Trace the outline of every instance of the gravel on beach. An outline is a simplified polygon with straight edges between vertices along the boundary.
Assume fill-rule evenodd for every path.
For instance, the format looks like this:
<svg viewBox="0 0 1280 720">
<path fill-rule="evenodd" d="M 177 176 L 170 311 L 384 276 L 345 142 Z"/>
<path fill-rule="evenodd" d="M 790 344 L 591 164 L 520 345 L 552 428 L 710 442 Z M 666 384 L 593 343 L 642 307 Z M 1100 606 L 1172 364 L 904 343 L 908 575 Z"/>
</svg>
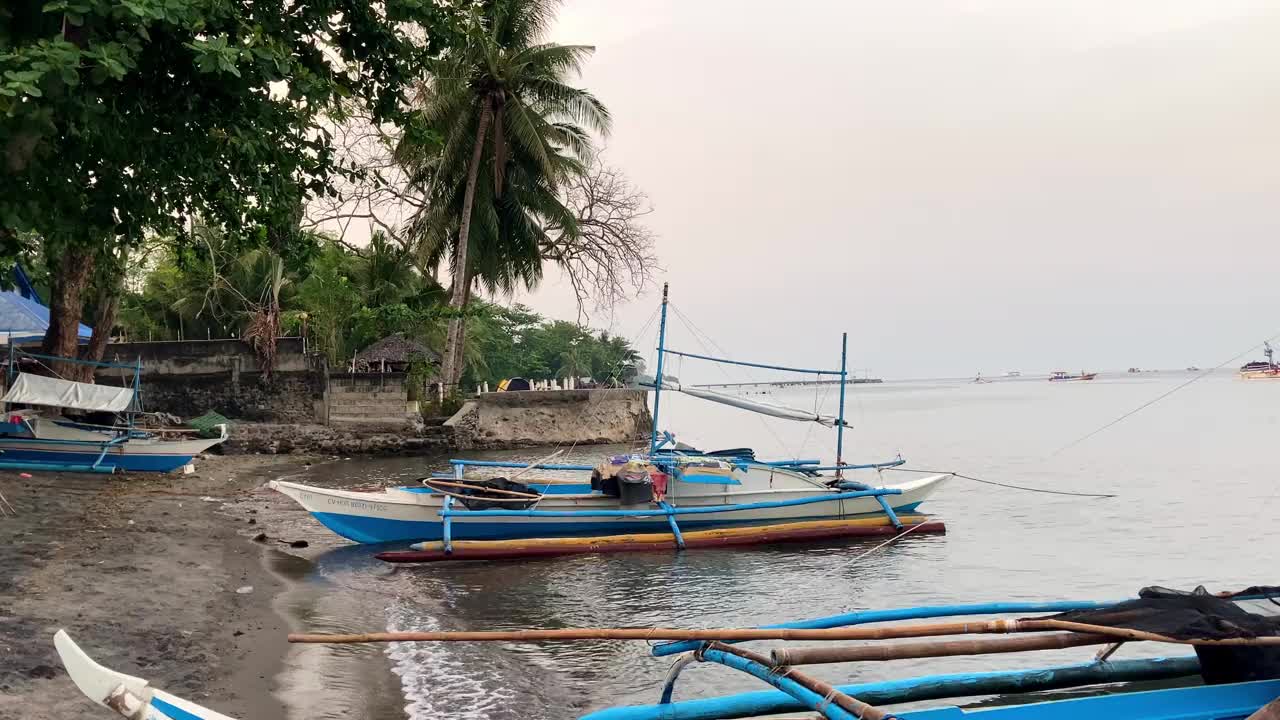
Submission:
<svg viewBox="0 0 1280 720">
<path fill-rule="evenodd" d="M 15 509 L 0 516 L 0 716 L 36 720 L 101 719 L 110 712 L 94 705 L 73 686 L 53 649 L 53 633 L 63 627 L 90 656 L 108 668 L 147 679 L 155 686 L 195 702 L 207 701 L 218 711 L 242 718 L 280 718 L 286 715 L 273 687 L 287 651 L 287 623 L 273 610 L 273 600 L 284 584 L 262 561 L 284 545 L 253 541 L 262 530 L 254 516 L 267 481 L 300 469 L 309 459 L 302 456 L 215 456 L 198 459 L 196 474 L 106 476 L 40 473 L 27 477 L 13 471 L 0 472 L 0 492 Z"/>
</svg>

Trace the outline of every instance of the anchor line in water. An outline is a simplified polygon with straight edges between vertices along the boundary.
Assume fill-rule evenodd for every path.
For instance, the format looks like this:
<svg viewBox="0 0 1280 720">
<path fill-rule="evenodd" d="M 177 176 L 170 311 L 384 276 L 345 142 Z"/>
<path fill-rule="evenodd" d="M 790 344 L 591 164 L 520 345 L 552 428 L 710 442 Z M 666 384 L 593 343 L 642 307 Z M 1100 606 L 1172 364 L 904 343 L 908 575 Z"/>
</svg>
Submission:
<svg viewBox="0 0 1280 720">
<path fill-rule="evenodd" d="M 980 483 L 1030 492 L 1078 497 L 1101 498 L 1116 498 L 1118 494 L 1088 493 L 1043 489 L 998 482 L 947 471 L 930 470 L 896 467 L 894 468 L 880 468 L 879 472 L 889 471 L 928 474 L 946 474 Z"/>
<path fill-rule="evenodd" d="M 1269 343 L 1280 339 L 1280 331 L 1263 342 L 1252 346 L 1244 351 L 1198 374 L 1184 382 L 1131 410 L 1098 428 L 1059 448 L 1048 454 L 1045 458 L 1051 458 L 1091 438 L 1116 425 L 1135 414 L 1153 405 L 1222 368 L 1237 361 Z"/>
</svg>

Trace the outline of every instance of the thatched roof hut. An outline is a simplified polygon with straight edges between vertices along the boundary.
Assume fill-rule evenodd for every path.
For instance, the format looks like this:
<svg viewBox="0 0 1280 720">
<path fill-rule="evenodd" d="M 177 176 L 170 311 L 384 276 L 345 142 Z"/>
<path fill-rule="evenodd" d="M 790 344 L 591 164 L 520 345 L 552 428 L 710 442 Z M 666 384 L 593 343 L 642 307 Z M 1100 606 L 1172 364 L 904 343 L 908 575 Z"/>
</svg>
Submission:
<svg viewBox="0 0 1280 720">
<path fill-rule="evenodd" d="M 420 342 L 406 337 L 401 333 L 396 333 L 373 343 L 356 355 L 356 363 L 367 367 L 371 370 L 385 369 L 389 371 L 404 372 L 413 360 L 423 358 L 438 365 L 441 359 L 441 355 Z"/>
</svg>

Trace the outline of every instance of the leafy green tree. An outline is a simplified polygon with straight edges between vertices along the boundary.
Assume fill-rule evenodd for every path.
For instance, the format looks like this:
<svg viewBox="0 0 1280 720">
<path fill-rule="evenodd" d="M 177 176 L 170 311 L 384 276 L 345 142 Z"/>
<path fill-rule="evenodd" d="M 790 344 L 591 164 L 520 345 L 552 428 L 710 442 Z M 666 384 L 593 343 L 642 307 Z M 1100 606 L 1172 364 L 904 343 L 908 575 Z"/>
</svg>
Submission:
<svg viewBox="0 0 1280 720">
<path fill-rule="evenodd" d="M 481 277 L 494 286 L 536 283 L 540 276 L 544 219 L 551 218 L 566 227 L 574 220 L 556 191 L 565 174 L 582 171 L 580 160 L 590 153 L 588 129 L 605 134 L 611 125 L 608 110 L 590 93 L 567 83 L 594 48 L 544 42 L 557 3 L 552 0 L 493 0 L 473 15 L 462 45 L 450 49 L 433 67 L 430 83 L 422 94 L 421 122 L 444 136 L 439 153 L 425 152 L 409 142 L 400 154 L 430 186 L 428 210 L 415 219 L 422 253 L 440 259 L 448 255 L 452 270 L 450 306 L 456 313 L 449 320 L 442 366 L 443 382 L 455 388 L 463 372 L 466 312 L 474 278 Z"/>
<path fill-rule="evenodd" d="M 425 62 L 458 38 L 456 17 L 466 15 L 469 3 L 440 0 L 299 0 L 285 4 L 245 0 L 7 0 L 0 15 L 0 258 L 15 258 L 27 236 L 39 237 L 52 274 L 51 323 L 45 349 L 58 355 L 75 355 L 77 323 L 94 268 L 151 233 L 188 241 L 195 216 L 227 233 L 237 245 L 265 245 L 289 263 L 293 247 L 288 235 L 276 236 L 275 229 L 296 227 L 297 210 L 311 197 L 329 192 L 333 176 L 353 171 L 338 165 L 320 119 L 342 101 L 359 103 L 377 121 L 411 123 L 404 94 Z"/>
</svg>

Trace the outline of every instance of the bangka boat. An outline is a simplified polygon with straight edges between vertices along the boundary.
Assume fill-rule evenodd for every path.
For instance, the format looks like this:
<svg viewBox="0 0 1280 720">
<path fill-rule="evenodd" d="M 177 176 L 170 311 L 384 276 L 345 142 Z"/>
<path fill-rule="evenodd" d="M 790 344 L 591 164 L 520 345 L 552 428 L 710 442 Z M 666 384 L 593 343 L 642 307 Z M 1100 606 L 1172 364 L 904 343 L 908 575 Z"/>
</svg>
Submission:
<svg viewBox="0 0 1280 720">
<path fill-rule="evenodd" d="M 843 720 L 1069 720 L 1273 720 L 1280 711 L 1280 602 L 1280 588 L 1267 587 L 1213 596 L 1199 588 L 1190 594 L 1159 588 L 1144 588 L 1138 599 L 1118 602 L 1005 602 L 863 611 L 762 627 L 756 631 L 796 640 L 887 640 L 924 637 L 924 641 L 793 648 L 789 643 L 763 653 L 740 649 L 733 640 L 684 640 L 653 645 L 654 656 L 682 655 L 671 668 L 657 704 L 607 708 L 585 715 L 580 720 L 664 720 L 670 718 L 724 720 L 812 710 L 819 717 Z M 808 674 L 806 665 L 882 661 L 1059 649 L 1092 645 L 1104 647 L 1092 661 L 1026 669 L 979 671 L 833 686 Z M 733 695 L 677 701 L 673 696 L 682 669 L 698 661 L 722 665 L 752 675 L 774 689 Z M 1182 643 L 1194 646 L 1198 654 L 1116 660 L 1111 657 L 1126 641 Z M 968 698 L 970 706 L 949 705 L 897 711 L 884 706 Z M 1182 687 L 1127 691 L 1118 683 L 1176 680 Z M 963 622 L 857 628 L 863 624 L 959 617 Z M 982 621 L 971 616 L 1048 613 L 1056 615 Z M 1072 689 L 1066 698 L 1037 699 L 1029 693 Z M 998 696 L 998 702 L 972 706 L 974 699 Z M 749 631 L 725 630 L 724 637 L 746 636 Z M 938 638 L 964 634 L 970 639 L 948 640 Z M 1184 686 L 1199 679 L 1204 685 Z"/>
<path fill-rule="evenodd" d="M 1049 378 L 1050 381 L 1089 381 L 1096 378 L 1097 373 L 1088 373 L 1082 372 L 1078 374 L 1072 374 L 1065 371 L 1054 371 Z"/>
<path fill-rule="evenodd" d="M 1267 360 L 1249 362 L 1240 368 L 1239 373 L 1240 377 L 1246 379 L 1273 379 L 1280 378 L 1280 366 L 1275 363 L 1273 359 L 1274 352 L 1269 342 L 1264 342 L 1264 354 Z"/>
<path fill-rule="evenodd" d="M 843 342 L 840 369 L 816 370 L 743 362 L 672 350 L 666 347 L 667 293 L 664 287 L 656 378 L 646 382 L 653 390 L 653 422 L 648 448 L 590 465 L 452 460 L 453 476 L 425 478 L 419 486 L 391 488 L 376 492 L 355 492 L 277 480 L 269 486 L 295 500 L 325 526 L 347 539 L 363 543 L 418 541 L 443 543 L 439 549 L 416 547 L 416 560 L 400 555 L 397 561 L 424 561 L 440 554 L 456 559 L 482 555 L 475 546 L 454 546 L 453 542 L 608 537 L 665 533 L 669 546 L 687 547 L 682 532 L 768 526 L 755 540 L 776 542 L 784 530 L 803 531 L 802 537 L 818 539 L 819 526 L 780 528 L 779 524 L 824 522 L 821 537 L 943 531 L 942 524 L 912 513 L 952 475 L 926 472 L 900 483 L 881 485 L 851 480 L 852 474 L 897 468 L 905 462 L 900 458 L 880 463 L 850 464 L 843 460 L 844 405 L 847 370 L 847 335 Z M 762 461 L 746 447 L 705 453 L 678 443 L 671 434 L 658 432 L 662 393 L 672 391 L 779 418 L 817 423 L 836 429 L 836 463 L 825 465 L 819 460 Z M 829 416 L 678 383 L 663 371 L 667 355 L 731 364 L 840 378 L 838 415 Z M 478 482 L 465 476 L 466 469 L 483 467 L 591 473 L 591 477 L 542 484 L 529 481 L 512 485 L 507 477 Z M 567 547 L 561 543 L 556 551 L 527 550 L 527 554 L 561 554 Z M 633 549 L 648 549 L 651 538 L 638 538 Z M 721 535 L 715 544 L 730 544 Z"/>
<path fill-rule="evenodd" d="M 54 637 L 55 647 L 68 674 L 79 690 L 95 703 L 133 720 L 234 720 L 229 717 L 152 687 L 149 681 L 112 670 L 97 663 L 84 652 L 64 630 L 58 630 Z"/>
<path fill-rule="evenodd" d="M 126 364 L 74 360 L 22 352 L 10 347 L 9 389 L 0 401 L 7 407 L 0 419 L 0 469 L 40 470 L 105 473 L 125 471 L 169 472 L 187 465 L 197 455 L 227 439 L 227 426 L 218 425 L 218 437 L 171 439 L 161 432 L 144 430 L 135 425 L 135 419 L 142 411 L 140 400 L 140 363 Z M 18 357 L 35 361 L 68 362 L 133 371 L 133 383 L 124 387 L 83 383 L 18 371 Z M 123 424 L 100 425 L 66 418 L 61 413 L 65 409 L 124 417 Z M 44 409 L 11 409 L 15 406 L 37 406 Z"/>
</svg>

